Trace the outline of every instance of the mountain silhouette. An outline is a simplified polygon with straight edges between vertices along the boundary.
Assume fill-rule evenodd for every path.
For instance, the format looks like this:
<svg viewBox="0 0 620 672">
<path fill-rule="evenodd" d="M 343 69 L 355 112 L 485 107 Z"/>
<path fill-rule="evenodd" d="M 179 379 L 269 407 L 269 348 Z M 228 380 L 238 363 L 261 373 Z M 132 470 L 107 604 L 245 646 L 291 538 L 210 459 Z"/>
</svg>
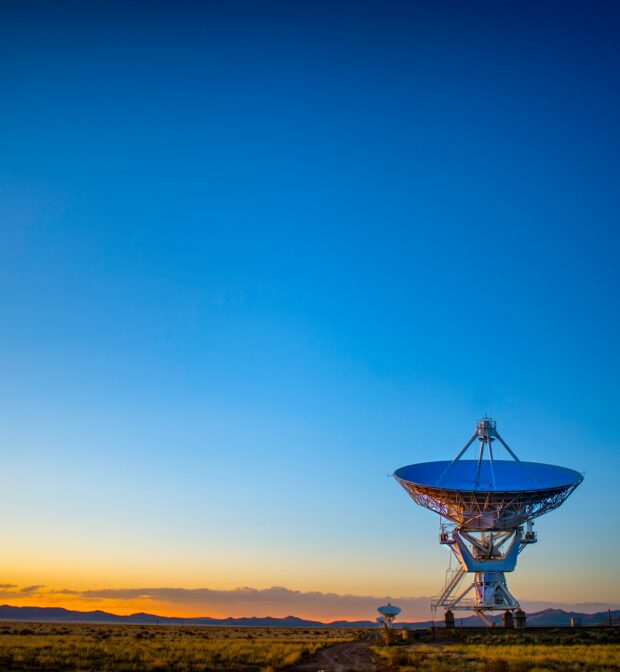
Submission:
<svg viewBox="0 0 620 672">
<path fill-rule="evenodd" d="M 78 611 L 55 607 L 22 607 L 4 605 L 0 607 L 0 620 L 9 621 L 26 621 L 76 623 L 141 624 L 180 625 L 279 627 L 361 627 L 368 628 L 377 626 L 376 621 L 366 620 L 351 621 L 343 620 L 327 622 L 305 619 L 293 616 L 279 617 L 230 617 L 221 619 L 208 617 L 197 617 L 187 618 L 162 616 L 146 613 L 136 613 L 129 615 L 118 615 L 100 610 L 88 611 Z M 589 614 L 549 608 L 538 612 L 527 614 L 527 626 L 570 626 L 572 618 L 579 619 L 582 625 L 604 625 L 608 623 L 608 611 Z M 485 625 L 475 615 L 456 620 L 456 626 L 476 627 Z M 394 627 L 403 626 L 419 628 L 431 627 L 433 621 L 421 622 L 397 622 Z M 614 624 L 620 620 L 620 610 L 613 610 L 611 614 Z M 439 620 L 434 623 L 441 628 L 442 622 Z M 496 617 L 496 623 L 500 623 L 500 617 Z"/>
</svg>

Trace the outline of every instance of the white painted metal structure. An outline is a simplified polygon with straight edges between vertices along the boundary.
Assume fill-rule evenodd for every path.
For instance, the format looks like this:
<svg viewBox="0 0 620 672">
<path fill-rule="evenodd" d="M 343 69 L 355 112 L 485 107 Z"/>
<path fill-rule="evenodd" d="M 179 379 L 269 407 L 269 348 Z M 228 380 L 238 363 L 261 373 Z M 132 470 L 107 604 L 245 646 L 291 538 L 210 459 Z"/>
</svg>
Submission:
<svg viewBox="0 0 620 672">
<path fill-rule="evenodd" d="M 521 607 L 507 588 L 505 573 L 515 570 L 518 555 L 526 545 L 537 542 L 532 520 L 560 506 L 584 478 L 580 473 L 558 466 L 521 461 L 497 432 L 496 422 L 486 417 L 478 422 L 474 434 L 453 460 L 414 464 L 397 469 L 394 476 L 416 503 L 437 513 L 442 517 L 440 543 L 448 545 L 458 561 L 457 570 L 449 571 L 442 594 L 433 599 L 432 609 L 472 610 L 490 625 L 487 612 L 499 610 L 515 611 Z M 512 460 L 498 460 L 494 458 L 492 442 L 499 441 Z M 477 460 L 463 460 L 463 456 L 477 438 L 480 443 Z M 461 584 L 468 573 L 474 573 L 474 581 L 464 588 Z"/>
</svg>

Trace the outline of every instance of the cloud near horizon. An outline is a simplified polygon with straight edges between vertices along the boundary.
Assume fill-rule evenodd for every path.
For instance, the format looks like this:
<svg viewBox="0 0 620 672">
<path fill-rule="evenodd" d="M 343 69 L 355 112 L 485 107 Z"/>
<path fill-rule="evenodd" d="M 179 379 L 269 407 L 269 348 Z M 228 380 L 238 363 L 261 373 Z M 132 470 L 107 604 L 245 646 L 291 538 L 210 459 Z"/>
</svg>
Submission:
<svg viewBox="0 0 620 672">
<path fill-rule="evenodd" d="M 180 608 L 191 606 L 194 613 L 199 606 L 205 616 L 215 613 L 224 616 L 283 616 L 294 615 L 325 620 L 351 619 L 356 618 L 373 619 L 378 606 L 390 600 L 402 608 L 402 619 L 425 619 L 430 617 L 430 597 L 418 597 L 358 595 L 293 590 L 280 585 L 261 589 L 245 586 L 231 589 L 161 587 L 155 588 L 119 588 L 93 589 L 77 591 L 69 589 L 54 592 L 72 595 L 90 601 L 103 601 L 152 602 L 154 606 L 165 603 Z M 564 604 L 553 602 L 523 601 L 525 608 L 532 611 L 555 607 L 578 611 L 596 611 L 618 606 L 613 604 L 599 603 Z"/>
<path fill-rule="evenodd" d="M 227 590 L 206 588 L 156 587 L 88 589 L 81 590 L 70 588 L 41 590 L 44 586 L 36 585 L 19 588 L 13 584 L 4 584 L 5 590 L 0 584 L 0 598 L 40 606 L 65 606 L 73 609 L 88 610 L 93 608 L 93 602 L 100 609 L 113 611 L 117 609 L 124 613 L 147 610 L 160 615 L 190 616 L 235 617 L 282 617 L 290 615 L 324 621 L 342 620 L 373 620 L 378 606 L 389 600 L 401 607 L 401 620 L 425 620 L 431 618 L 430 597 L 379 596 L 327 593 L 316 591 L 299 591 L 280 586 L 263 589 L 241 587 Z M 579 603 L 571 604 L 536 601 L 522 601 L 526 611 L 536 611 L 551 607 L 591 613 L 619 606 L 611 603 Z"/>
<path fill-rule="evenodd" d="M 343 618 L 373 618 L 377 607 L 389 600 L 397 601 L 402 608 L 413 615 L 425 614 L 428 610 L 429 598 L 424 597 L 412 598 L 398 598 L 329 593 L 314 591 L 303 592 L 279 586 L 264 589 L 257 589 L 250 587 L 243 587 L 227 590 L 221 590 L 205 588 L 191 589 L 171 587 L 123 589 L 86 590 L 79 593 L 84 599 L 111 600 L 147 600 L 157 603 L 200 606 L 207 611 L 214 611 L 223 616 L 275 616 L 302 615 L 309 618 L 337 620 Z"/>
<path fill-rule="evenodd" d="M 44 594 L 40 591 L 46 586 L 40 584 L 36 585 L 31 585 L 20 588 L 17 584 L 5 583 L 0 585 L 0 599 L 29 598 L 34 597 L 38 597 Z"/>
</svg>

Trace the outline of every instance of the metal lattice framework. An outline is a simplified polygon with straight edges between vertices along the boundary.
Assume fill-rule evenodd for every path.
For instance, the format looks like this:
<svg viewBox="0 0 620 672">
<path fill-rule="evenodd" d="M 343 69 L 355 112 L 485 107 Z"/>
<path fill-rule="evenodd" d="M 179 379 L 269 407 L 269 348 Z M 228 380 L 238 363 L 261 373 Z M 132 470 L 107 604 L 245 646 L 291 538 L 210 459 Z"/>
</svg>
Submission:
<svg viewBox="0 0 620 672">
<path fill-rule="evenodd" d="M 418 485 L 396 477 L 397 480 L 417 504 L 433 511 L 462 528 L 468 530 L 508 530 L 523 524 L 560 506 L 570 495 L 578 485 L 580 481 L 569 486 L 543 490 L 510 492 L 492 491 L 462 491 Z"/>
</svg>

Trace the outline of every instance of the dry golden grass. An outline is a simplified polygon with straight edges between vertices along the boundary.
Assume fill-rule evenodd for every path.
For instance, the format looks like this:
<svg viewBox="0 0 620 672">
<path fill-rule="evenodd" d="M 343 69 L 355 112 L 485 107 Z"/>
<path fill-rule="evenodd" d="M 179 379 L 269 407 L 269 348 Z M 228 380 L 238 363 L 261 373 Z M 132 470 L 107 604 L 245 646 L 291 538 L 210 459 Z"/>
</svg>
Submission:
<svg viewBox="0 0 620 672">
<path fill-rule="evenodd" d="M 230 628 L 151 626 L 32 624 L 2 623 L 0 627 L 0 670 L 19 670 L 25 672 L 38 670 L 120 672 L 193 672 L 211 670 L 278 670 L 294 664 L 304 655 L 309 655 L 326 645 L 350 640 L 355 636 L 350 630 L 310 630 L 271 628 Z"/>
<path fill-rule="evenodd" d="M 539 669 L 560 670 L 620 670 L 620 644 L 595 644 L 577 645 L 523 645 L 501 646 L 467 645 L 459 647 L 446 647 L 446 653 L 459 655 L 469 661 L 482 662 L 487 667 L 499 670 L 503 668 L 508 670 L 520 668 L 524 670 Z"/>
<path fill-rule="evenodd" d="M 373 647 L 374 650 L 390 668 L 402 671 L 432 672 L 620 672 L 620 643 L 605 643 L 603 644 L 574 644 L 570 645 L 532 644 L 462 644 L 418 645 L 403 647 Z"/>
</svg>

